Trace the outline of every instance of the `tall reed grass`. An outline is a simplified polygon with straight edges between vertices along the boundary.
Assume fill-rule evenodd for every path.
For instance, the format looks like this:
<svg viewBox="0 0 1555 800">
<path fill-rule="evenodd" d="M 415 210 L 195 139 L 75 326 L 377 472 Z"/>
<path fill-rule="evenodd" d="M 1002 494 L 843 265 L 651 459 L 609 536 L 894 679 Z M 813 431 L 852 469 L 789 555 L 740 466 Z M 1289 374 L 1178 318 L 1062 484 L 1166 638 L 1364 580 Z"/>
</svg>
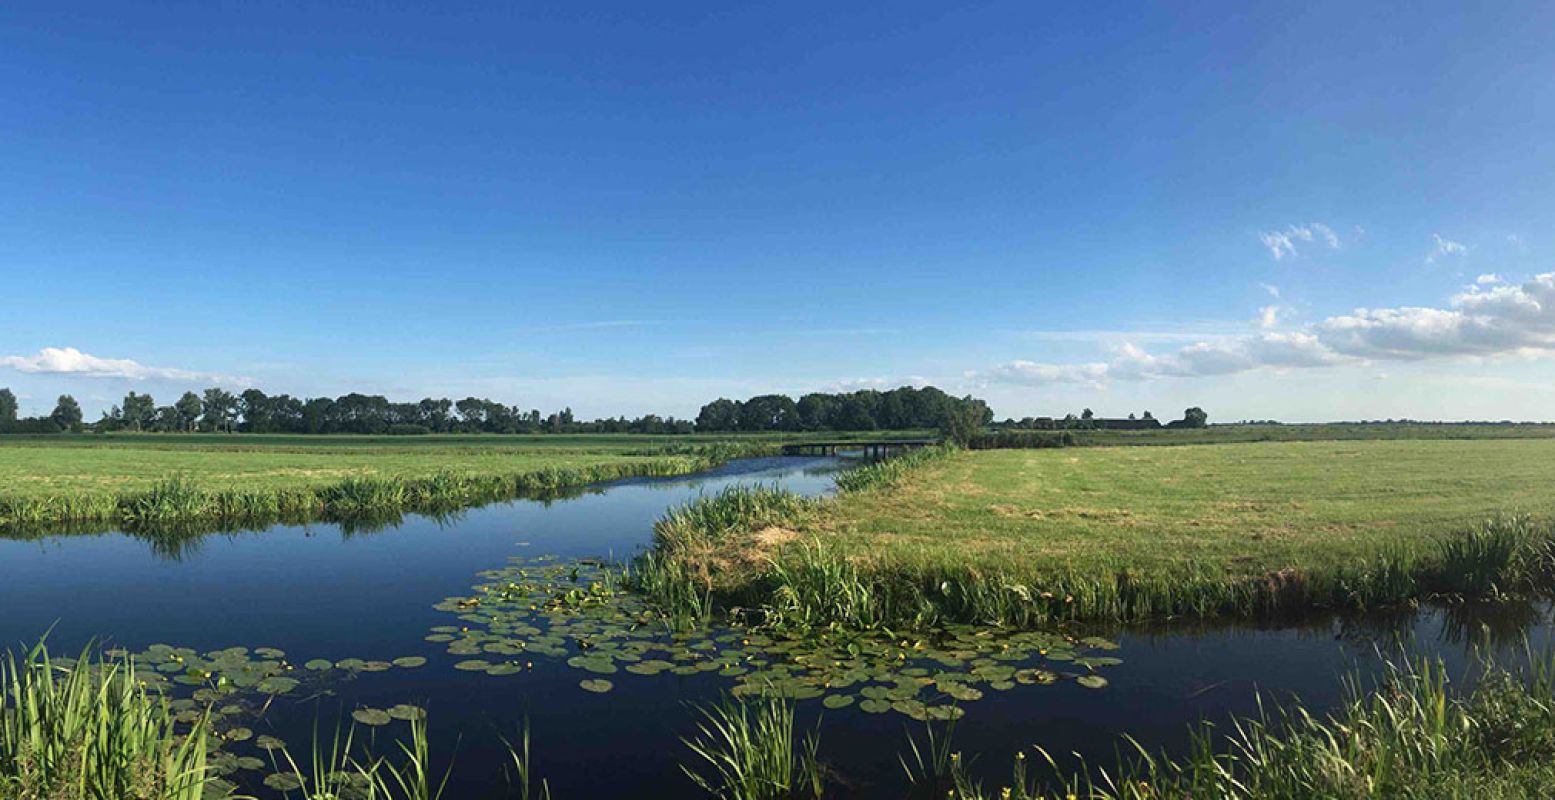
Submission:
<svg viewBox="0 0 1555 800">
<path fill-rule="evenodd" d="M 1472 691 L 1457 691 L 1441 662 L 1421 659 L 1386 664 L 1384 679 L 1368 690 L 1354 677 L 1346 682 L 1345 699 L 1336 711 L 1320 717 L 1297 703 L 1263 710 L 1257 717 L 1237 719 L 1220 729 L 1206 722 L 1193 729 L 1189 754 L 1176 759 L 1147 751 L 1133 741 L 1113 766 L 1065 768 L 1038 746 L 1032 759 L 1018 753 L 1010 781 L 990 790 L 971 777 L 959 759 L 953 759 L 949 787 L 938 795 L 956 800 L 1033 800 L 1055 796 L 1107 800 L 1308 800 L 1312 798 L 1539 798 L 1555 796 L 1555 671 L 1548 656 L 1530 656 L 1525 664 L 1512 670 L 1486 665 Z"/>
<path fill-rule="evenodd" d="M 777 697 L 764 697 L 746 701 L 725 700 L 717 704 L 699 709 L 702 718 L 693 737 L 682 740 L 696 758 L 697 768 L 683 765 L 682 769 L 708 796 L 722 800 L 797 800 L 801 798 L 821 798 L 824 787 L 824 777 L 817 759 L 819 740 L 818 730 L 796 740 L 793 703 Z"/>
<path fill-rule="evenodd" d="M 180 731 L 165 699 L 147 692 L 136 679 L 132 662 L 101 659 L 88 649 L 74 660 L 56 661 L 42 642 L 19 657 L 9 651 L 0 663 L 0 798 L 7 800 L 199 800 L 207 795 L 207 717 Z"/>
</svg>

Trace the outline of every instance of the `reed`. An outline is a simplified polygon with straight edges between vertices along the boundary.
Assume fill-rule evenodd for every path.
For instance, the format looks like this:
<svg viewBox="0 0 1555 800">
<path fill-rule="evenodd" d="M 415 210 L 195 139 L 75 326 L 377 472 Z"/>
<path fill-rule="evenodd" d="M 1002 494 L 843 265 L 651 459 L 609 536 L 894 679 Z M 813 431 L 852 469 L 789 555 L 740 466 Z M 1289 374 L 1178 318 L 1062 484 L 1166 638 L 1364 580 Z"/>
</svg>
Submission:
<svg viewBox="0 0 1555 800">
<path fill-rule="evenodd" d="M 1555 684 L 1550 657 L 1530 655 L 1526 664 L 1513 670 L 1485 665 L 1472 692 L 1457 691 L 1441 662 L 1421 659 L 1386 664 L 1382 681 L 1364 691 L 1360 679 L 1347 680 L 1345 700 L 1332 714 L 1317 716 L 1297 703 L 1265 709 L 1256 717 L 1235 719 L 1222 730 L 1204 722 L 1193 730 L 1189 754 L 1178 759 L 1148 752 L 1133 741 L 1111 767 L 1064 769 L 1047 751 L 1035 747 L 1036 759 L 1018 753 L 1011 779 L 996 789 L 985 788 L 954 758 L 947 796 L 955 800 L 1006 798 L 1029 800 L 1056 796 L 1106 800 L 1218 799 L 1223 800 L 1396 797 L 1529 798 L 1555 794 Z"/>
<path fill-rule="evenodd" d="M 132 662 L 102 659 L 88 648 L 76 660 L 54 660 L 43 642 L 19 657 L 8 651 L 0 667 L 0 797 L 9 800 L 107 800 L 111 798 L 138 798 L 142 800 L 199 800 L 206 795 L 211 776 L 207 771 L 206 717 L 180 731 L 165 699 L 147 692 L 135 678 Z"/>
<path fill-rule="evenodd" d="M 719 800 L 795 800 L 806 797 L 821 798 L 825 780 L 818 763 L 819 729 L 796 740 L 793 703 L 777 697 L 762 697 L 744 702 L 726 699 L 718 704 L 699 708 L 701 718 L 695 735 L 682 740 L 696 758 L 699 768 L 682 765 L 683 770 L 702 791 Z"/>
</svg>

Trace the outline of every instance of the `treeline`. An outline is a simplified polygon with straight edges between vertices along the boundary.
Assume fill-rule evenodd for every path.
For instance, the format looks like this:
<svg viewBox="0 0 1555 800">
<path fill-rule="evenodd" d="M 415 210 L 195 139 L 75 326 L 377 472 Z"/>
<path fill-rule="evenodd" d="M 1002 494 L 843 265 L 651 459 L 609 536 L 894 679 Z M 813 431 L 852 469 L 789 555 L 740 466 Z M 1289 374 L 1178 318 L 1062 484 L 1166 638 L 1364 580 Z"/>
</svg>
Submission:
<svg viewBox="0 0 1555 800">
<path fill-rule="evenodd" d="M 887 391 L 863 390 L 847 393 L 812 393 L 795 400 L 785 395 L 773 394 L 756 396 L 743 401 L 721 398 L 702 406 L 695 423 L 698 432 L 769 431 L 839 431 L 940 429 L 956 418 L 972 417 L 980 427 L 993 420 L 992 412 L 984 401 L 972 397 L 956 398 L 932 386 L 923 388 L 903 387 Z"/>
<path fill-rule="evenodd" d="M 1162 426 L 1148 409 L 1140 415 L 1129 413 L 1126 418 L 1104 418 L 1096 416 L 1091 409 L 1086 408 L 1078 415 L 1071 413 L 1061 418 L 1049 417 L 1026 417 L 1019 420 L 1009 418 L 994 424 L 995 428 L 1004 430 L 1055 431 L 1124 429 L 1185 428 L 1203 428 L 1208 426 L 1208 414 L 1200 407 L 1190 407 L 1184 411 L 1182 419 L 1171 421 Z"/>
<path fill-rule="evenodd" d="M 426 398 L 416 402 L 392 402 L 383 396 L 352 393 L 336 398 L 298 398 L 283 394 L 272 396 L 254 388 L 236 394 L 215 387 L 198 394 L 188 391 L 170 405 L 158 405 L 151 395 L 132 392 L 94 423 L 85 424 L 79 404 L 71 395 L 62 395 L 49 416 L 17 419 L 15 394 L 0 388 L 0 432 L 27 433 L 52 433 L 64 431 L 227 432 L 314 434 L 348 433 L 365 434 L 490 433 L 692 433 L 693 422 L 649 414 L 635 419 L 618 418 L 579 422 L 569 408 L 545 415 L 536 409 L 525 410 L 482 398 L 469 397 L 456 401 L 445 398 Z"/>
</svg>

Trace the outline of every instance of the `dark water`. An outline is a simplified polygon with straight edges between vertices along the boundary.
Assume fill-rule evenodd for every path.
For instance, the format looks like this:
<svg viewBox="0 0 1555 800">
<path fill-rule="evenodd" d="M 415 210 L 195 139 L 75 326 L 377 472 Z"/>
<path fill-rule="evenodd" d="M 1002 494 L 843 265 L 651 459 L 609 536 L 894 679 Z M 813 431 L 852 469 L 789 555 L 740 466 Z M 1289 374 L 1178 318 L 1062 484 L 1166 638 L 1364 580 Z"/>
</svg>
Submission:
<svg viewBox="0 0 1555 800">
<path fill-rule="evenodd" d="M 518 501 L 471 510 L 450 521 L 410 517 L 397 526 L 367 534 L 322 524 L 210 536 L 173 558 L 142 540 L 118 534 L 66 536 L 36 541 L 0 541 L 0 642 L 29 643 L 52 626 L 49 642 L 56 651 L 77 648 L 94 639 L 135 651 L 159 642 L 205 651 L 234 646 L 281 648 L 295 664 L 311 659 L 427 657 L 425 668 L 361 674 L 338 683 L 325 698 L 282 696 L 252 728 L 279 736 L 305 752 L 316 718 L 326 729 L 353 707 L 413 703 L 427 708 L 438 759 L 457 754 L 452 797 L 502 797 L 501 741 L 527 717 L 533 733 L 533 763 L 558 798 L 615 796 L 698 797 L 677 764 L 688 755 L 679 740 L 693 731 L 690 703 L 714 699 L 733 682 L 710 672 L 688 676 L 615 674 L 613 692 L 592 695 L 577 688 L 581 673 L 559 659 L 535 657 L 532 672 L 503 677 L 456 671 L 444 645 L 424 641 L 429 629 L 452 620 L 432 604 L 470 591 L 480 571 L 503 567 L 511 556 L 628 557 L 649 542 L 653 522 L 667 507 L 738 482 L 777 483 L 808 495 L 829 492 L 835 459 L 787 458 L 738 462 L 695 478 L 627 481 L 553 503 Z M 1552 644 L 1548 608 L 1503 605 L 1488 609 L 1438 609 L 1276 626 L 1098 632 L 1118 642 L 1122 664 L 1105 668 L 1110 685 L 1097 691 L 1066 682 L 1048 686 L 1019 686 L 968 703 L 955 735 L 958 749 L 982 755 L 979 767 L 997 780 L 1015 750 L 1032 744 L 1106 763 L 1126 731 L 1148 747 L 1182 748 L 1189 722 L 1257 712 L 1255 693 L 1279 698 L 1295 692 L 1316 709 L 1338 702 L 1343 675 L 1375 669 L 1377 652 L 1403 640 L 1417 650 L 1441 655 L 1457 670 L 1469 664 L 1471 643 L 1489 641 L 1506 652 Z M 875 715 L 848 708 L 823 712 L 821 756 L 842 779 L 848 797 L 904 797 L 908 789 L 896 757 L 923 725 L 894 712 Z M 823 711 L 816 700 L 799 704 L 806 725 Z"/>
</svg>

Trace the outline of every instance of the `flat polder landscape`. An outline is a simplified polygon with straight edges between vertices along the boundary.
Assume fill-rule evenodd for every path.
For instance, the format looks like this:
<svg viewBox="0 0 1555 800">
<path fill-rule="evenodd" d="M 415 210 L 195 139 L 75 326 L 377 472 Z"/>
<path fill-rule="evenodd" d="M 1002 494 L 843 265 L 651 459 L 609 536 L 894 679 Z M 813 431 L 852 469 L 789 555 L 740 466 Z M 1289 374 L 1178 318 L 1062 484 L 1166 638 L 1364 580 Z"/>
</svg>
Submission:
<svg viewBox="0 0 1555 800">
<path fill-rule="evenodd" d="M 1455 734 L 1512 704 L 1531 714 L 1542 702 L 1527 654 L 1553 641 L 1547 594 L 1555 563 L 1548 484 L 1555 475 L 1555 441 L 1544 426 L 1220 426 L 1175 432 L 978 433 L 967 446 L 923 445 L 925 431 L 893 437 L 915 447 L 865 460 L 863 445 L 894 440 L 890 432 L 664 436 L 593 434 L 376 437 L 239 434 L 129 434 L 0 437 L 1 507 L 29 515 L 0 518 L 5 638 L 45 642 L 50 665 L 114 685 L 114 674 L 135 675 L 150 723 L 203 735 L 197 755 L 174 747 L 157 757 L 199 775 L 198 791 L 262 796 L 400 796 L 402 780 L 457 796 L 631 796 L 649 785 L 658 796 L 996 796 L 1002 790 L 1135 797 L 1191 795 L 1196 781 L 1218 780 L 1217 797 L 1351 792 L 1355 763 L 1390 758 L 1387 786 L 1500 792 L 1548 781 L 1546 762 L 1498 763 L 1488 744 Z M 1380 738 L 1364 753 L 1323 749 L 1335 727 L 1366 724 Z M 173 486 L 190 497 L 153 515 L 129 513 Z M 23 661 L 6 668 L 17 693 L 67 692 L 39 687 Z M 783 445 L 841 442 L 839 455 L 782 455 Z M 1247 759 L 1253 745 L 1282 748 L 1277 772 Z M 1417 760 L 1423 736 L 1454 755 L 1449 765 Z M 101 507 L 105 516 L 45 518 L 37 509 Z M 398 489 L 391 494 L 335 494 L 368 481 Z M 278 515 L 232 516 L 237 496 Z M 1400 688 L 1387 707 L 1367 688 L 1379 680 Z M 603 752 L 619 763 L 605 775 L 582 767 Z M 1268 704 L 1309 716 L 1267 722 Z M 459 493 L 411 495 L 457 478 Z M 1199 721 L 1242 724 L 1233 735 Z M 779 794 L 740 781 L 780 782 Z"/>
<path fill-rule="evenodd" d="M 1549 800 L 1555 797 L 1555 50 L 1555 2 L 1045 3 L 1014 2 L 156 3 L 0 2 L 0 800 Z"/>
</svg>

